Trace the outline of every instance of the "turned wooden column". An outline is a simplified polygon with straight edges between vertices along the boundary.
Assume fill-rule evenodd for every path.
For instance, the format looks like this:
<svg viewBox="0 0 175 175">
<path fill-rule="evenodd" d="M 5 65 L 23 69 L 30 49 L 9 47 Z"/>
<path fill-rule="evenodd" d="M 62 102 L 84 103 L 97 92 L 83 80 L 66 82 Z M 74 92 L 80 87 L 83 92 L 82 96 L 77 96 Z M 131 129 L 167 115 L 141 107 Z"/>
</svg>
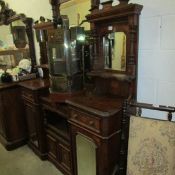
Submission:
<svg viewBox="0 0 175 175">
<path fill-rule="evenodd" d="M 32 72 L 36 72 L 37 71 L 35 67 L 36 63 L 36 56 L 34 43 L 33 30 L 32 26 L 33 22 L 33 19 L 31 18 L 26 18 L 22 21 L 25 23 L 26 27 L 26 33 L 28 38 L 30 54 L 31 61 L 32 67 Z"/>
<path fill-rule="evenodd" d="M 49 0 L 49 1 L 52 6 L 53 20 L 54 27 L 57 28 L 57 25 L 61 23 L 62 23 L 62 21 L 60 15 L 60 2 L 61 4 L 60 0 Z"/>
</svg>

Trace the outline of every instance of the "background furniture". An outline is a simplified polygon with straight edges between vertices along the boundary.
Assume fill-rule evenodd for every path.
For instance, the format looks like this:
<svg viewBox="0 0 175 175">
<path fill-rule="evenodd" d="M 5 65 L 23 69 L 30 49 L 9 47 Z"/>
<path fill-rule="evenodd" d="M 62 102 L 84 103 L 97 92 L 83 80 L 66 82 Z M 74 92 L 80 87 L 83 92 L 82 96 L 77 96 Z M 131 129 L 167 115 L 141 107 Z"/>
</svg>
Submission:
<svg viewBox="0 0 175 175">
<path fill-rule="evenodd" d="M 22 88 L 21 87 L 22 91 L 21 94 L 23 99 L 25 112 L 26 119 L 27 123 L 28 139 L 28 144 L 41 159 L 46 159 L 47 157 L 46 144 L 44 128 L 44 120 L 41 109 L 40 98 L 41 96 L 45 96 L 48 94 L 49 82 L 50 81 L 46 80 L 37 79 L 35 80 L 31 80 L 19 83 Z"/>
<path fill-rule="evenodd" d="M 27 139 L 27 130 L 26 132 L 27 125 L 26 127 L 25 112 L 23 106 L 23 102 L 21 96 L 21 89 L 18 82 L 14 82 L 10 83 L 1 83 L 0 86 L 0 112 L 1 110 L 0 117 L 0 139 L 1 143 L 5 146 L 6 149 L 10 150 L 15 148 L 26 143 Z M 6 25 L 8 28 L 13 23 L 17 21 L 21 23 L 23 23 L 23 28 L 25 28 L 25 32 L 28 38 L 29 52 L 29 56 L 31 60 L 32 70 L 32 72 L 36 72 L 35 67 L 36 62 L 34 45 L 33 38 L 32 24 L 33 20 L 31 18 L 27 18 L 24 14 L 18 14 L 8 7 L 8 6 L 5 2 L 1 0 L 0 3 L 1 8 L 0 11 L 0 25 Z M 1 51 L 0 54 L 15 54 L 19 52 L 22 53 L 28 51 L 28 49 L 23 49 L 19 48 L 21 49 L 6 51 Z"/>
<path fill-rule="evenodd" d="M 43 78 L 49 79 L 49 69 L 48 62 L 47 45 L 48 37 L 47 33 L 48 29 L 53 29 L 53 23 L 51 22 L 47 22 L 39 20 L 38 23 L 37 23 L 33 26 L 36 32 L 36 36 L 38 43 L 39 41 L 40 53 L 40 65 L 36 66 L 42 68 L 43 72 Z M 42 18 L 41 16 L 40 18 Z"/>
<path fill-rule="evenodd" d="M 28 39 L 29 50 L 31 62 L 32 68 L 32 72 L 34 72 L 36 71 L 34 67 L 36 64 L 36 59 L 34 43 L 33 36 L 33 32 L 32 27 L 33 19 L 31 18 L 26 17 L 24 14 L 16 14 L 16 12 L 9 8 L 7 4 L 2 0 L 0 2 L 1 9 L 0 12 L 0 25 L 9 25 L 10 27 L 10 23 L 13 27 L 12 23 L 18 20 L 21 20 L 22 23 L 24 23 L 26 35 L 27 35 Z"/>
<path fill-rule="evenodd" d="M 26 123 L 24 115 L 25 117 L 25 112 L 23 106 L 22 100 L 20 94 L 21 93 L 20 88 L 17 83 L 6 84 L 0 85 L 0 141 L 4 146 L 7 150 L 11 150 L 17 147 L 26 143 L 27 138 Z"/>
</svg>

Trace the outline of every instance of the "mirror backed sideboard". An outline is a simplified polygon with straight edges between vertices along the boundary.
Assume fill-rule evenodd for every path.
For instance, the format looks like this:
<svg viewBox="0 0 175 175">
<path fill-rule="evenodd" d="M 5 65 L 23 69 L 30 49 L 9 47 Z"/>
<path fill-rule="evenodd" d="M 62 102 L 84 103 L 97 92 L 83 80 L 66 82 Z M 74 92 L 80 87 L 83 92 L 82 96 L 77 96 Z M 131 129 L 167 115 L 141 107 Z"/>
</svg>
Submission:
<svg viewBox="0 0 175 175">
<path fill-rule="evenodd" d="M 120 0 L 118 6 L 112 6 L 112 1 L 107 1 L 100 4 L 104 7 L 99 10 L 100 0 L 91 0 L 91 9 L 84 22 L 90 23 L 90 31 L 84 33 L 79 30 L 83 28 L 79 25 L 74 27 L 69 26 L 67 16 L 61 14 L 60 9 L 62 1 L 56 0 L 50 0 L 53 14 L 53 20 L 48 22 L 41 18 L 39 22 L 34 25 L 40 47 L 40 59 L 41 65 L 37 66 L 46 70 L 46 75 L 42 78 L 15 83 L 15 87 L 19 88 L 18 97 L 24 107 L 23 118 L 27 131 L 20 131 L 25 134 L 25 142 L 27 139 L 28 144 L 41 159 L 47 159 L 53 163 L 63 174 L 74 175 L 110 175 L 118 172 L 122 175 L 126 174 L 125 165 L 121 165 L 122 143 L 122 139 L 121 135 L 122 125 L 125 122 L 122 115 L 123 103 L 127 100 L 135 99 L 137 94 L 137 73 L 138 51 L 139 21 L 139 16 L 143 7 L 142 5 L 134 4 L 129 4 L 127 0 Z M 22 32 L 23 27 L 14 27 L 12 31 L 17 29 L 19 36 L 21 32 L 21 45 L 25 45 L 27 40 L 28 41 L 30 57 L 32 61 L 32 70 L 35 71 L 35 66 L 36 62 L 35 57 L 32 33 L 30 33 L 32 20 L 21 15 L 12 19 L 19 19 L 23 21 L 28 39 L 26 40 Z M 3 119 L 0 114 L 0 134 L 4 130 Z M 84 71 L 87 62 L 90 64 L 88 71 Z M 87 41 L 79 40 L 80 33 Z M 14 21 L 10 18 L 6 21 L 10 22 Z M 83 34 L 88 32 L 88 37 Z M 78 61 L 78 67 L 74 67 Z M 53 80 L 55 77 L 60 81 Z M 3 137 L 8 140 L 6 136 Z"/>
</svg>

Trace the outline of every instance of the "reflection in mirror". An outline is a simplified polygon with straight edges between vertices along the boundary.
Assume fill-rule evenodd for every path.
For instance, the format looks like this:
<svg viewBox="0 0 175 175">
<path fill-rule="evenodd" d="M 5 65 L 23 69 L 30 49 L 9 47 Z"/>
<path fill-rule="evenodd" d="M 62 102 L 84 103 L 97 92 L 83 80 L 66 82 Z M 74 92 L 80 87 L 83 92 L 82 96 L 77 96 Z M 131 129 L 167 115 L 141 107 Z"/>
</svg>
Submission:
<svg viewBox="0 0 175 175">
<path fill-rule="evenodd" d="M 11 23 L 11 29 L 13 37 L 14 45 L 15 43 L 16 48 L 24 48 L 26 46 L 27 42 L 26 31 L 25 25 L 21 20 L 17 20 Z"/>
<path fill-rule="evenodd" d="M 104 63 L 104 68 L 107 69 L 123 71 L 127 70 L 126 69 L 126 34 L 123 32 L 113 32 L 108 34 L 103 37 L 103 47 Z"/>
<path fill-rule="evenodd" d="M 3 76 L 4 72 L 8 73 L 12 76 L 14 81 L 16 81 L 18 80 L 17 76 L 22 74 L 21 73 L 25 71 L 30 72 L 31 68 L 31 62 L 29 50 L 28 42 L 26 38 L 26 34 L 24 29 L 24 32 L 21 32 L 21 28 L 25 28 L 24 24 L 16 26 L 22 27 L 18 30 L 17 28 L 17 37 L 15 35 L 15 39 L 20 37 L 20 42 L 14 43 L 14 37 L 12 33 L 11 32 L 13 31 L 12 26 L 8 25 L 1 25 L 0 28 L 0 34 L 1 32 L 0 39 L 0 80 L 2 74 Z M 22 47 L 17 48 L 16 45 L 16 44 Z M 16 31 L 16 27 L 13 22 L 13 28 L 14 26 Z M 15 23 L 17 24 L 18 23 L 19 25 L 19 22 Z M 23 22 L 21 21 L 20 21 L 21 23 Z M 25 48 L 22 48 L 24 47 L 25 45 Z"/>
</svg>

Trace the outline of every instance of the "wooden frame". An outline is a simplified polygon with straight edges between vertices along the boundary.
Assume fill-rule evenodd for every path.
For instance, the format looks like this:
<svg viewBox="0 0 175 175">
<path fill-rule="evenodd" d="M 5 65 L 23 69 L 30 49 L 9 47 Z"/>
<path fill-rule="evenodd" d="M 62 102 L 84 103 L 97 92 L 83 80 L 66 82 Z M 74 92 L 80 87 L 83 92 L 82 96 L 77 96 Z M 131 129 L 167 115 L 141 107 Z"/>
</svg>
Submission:
<svg viewBox="0 0 175 175">
<path fill-rule="evenodd" d="M 94 52 L 94 70 L 102 70 L 104 69 L 103 56 L 100 52 L 102 48 L 100 39 L 103 35 L 105 33 L 109 33 L 108 28 L 110 26 L 112 26 L 114 31 L 118 28 L 118 26 L 128 35 L 127 42 L 127 69 L 125 73 L 128 75 L 136 75 L 137 68 L 136 67 L 137 63 L 138 51 L 138 40 L 139 20 L 139 16 L 141 12 L 143 6 L 136 4 L 128 4 L 120 5 L 112 7 L 113 6 L 106 8 L 105 4 L 103 9 L 98 11 L 96 10 L 91 12 L 91 14 L 86 16 L 87 20 L 89 21 L 91 25 L 91 29 L 93 32 L 94 40 L 95 43 L 94 48 L 96 49 Z"/>
<path fill-rule="evenodd" d="M 128 4 L 128 0 L 121 0 L 119 5 L 115 6 L 112 6 L 112 2 L 110 1 L 103 3 L 103 8 L 104 9 L 100 10 L 96 8 L 90 11 L 92 13 L 86 16 L 88 22 L 90 22 L 93 40 L 93 49 L 92 54 L 93 60 L 92 71 L 89 75 L 107 79 L 111 79 L 115 76 L 118 81 L 124 81 L 129 79 L 131 80 L 130 87 L 130 93 L 134 97 L 136 97 L 137 91 L 136 87 L 137 81 L 137 73 L 138 51 L 138 43 L 139 39 L 138 35 L 139 31 L 139 16 L 143 7 L 142 5 L 134 4 Z M 110 33 L 116 31 L 123 32 L 127 35 L 126 42 L 126 71 L 108 70 L 104 69 L 104 56 L 102 51 L 103 49 L 102 39 L 105 34 Z M 99 1 L 92 1 L 94 6 L 99 6 Z"/>
<path fill-rule="evenodd" d="M 31 61 L 32 67 L 32 72 L 36 72 L 35 68 L 36 62 L 36 58 L 34 42 L 33 33 L 32 25 L 33 23 L 33 19 L 31 18 L 26 17 L 24 14 L 16 14 L 16 12 L 9 8 L 7 4 L 2 0 L 0 0 L 0 7 L 1 5 L 0 14 L 0 25 L 8 25 L 14 21 L 18 20 L 22 20 L 26 27 L 26 33 L 28 38 L 29 44 L 29 49 Z"/>
</svg>

